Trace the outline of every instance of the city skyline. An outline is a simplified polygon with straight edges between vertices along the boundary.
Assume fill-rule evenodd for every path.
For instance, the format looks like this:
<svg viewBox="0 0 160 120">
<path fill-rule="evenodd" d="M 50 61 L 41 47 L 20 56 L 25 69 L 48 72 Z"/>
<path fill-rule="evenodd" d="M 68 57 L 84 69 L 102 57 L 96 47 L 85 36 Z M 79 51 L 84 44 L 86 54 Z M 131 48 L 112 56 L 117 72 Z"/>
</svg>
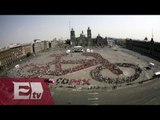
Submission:
<svg viewBox="0 0 160 120">
<path fill-rule="evenodd" d="M 160 35 L 158 34 L 160 30 L 160 16 L 158 15 L 0 15 L 0 47 L 4 47 L 12 43 L 26 43 L 33 42 L 34 39 L 47 40 L 52 40 L 55 38 L 59 39 L 61 38 L 63 40 L 70 39 L 70 30 L 72 27 L 75 31 L 76 38 L 77 37 L 81 34 L 82 30 L 86 36 L 87 34 L 87 28 L 90 27 L 91 29 L 92 34 L 92 38 L 94 38 L 99 34 L 103 37 L 127 38 L 143 40 L 146 37 L 150 40 L 152 36 L 152 30 L 154 37 L 154 41 L 159 42 L 160 42 Z"/>
</svg>

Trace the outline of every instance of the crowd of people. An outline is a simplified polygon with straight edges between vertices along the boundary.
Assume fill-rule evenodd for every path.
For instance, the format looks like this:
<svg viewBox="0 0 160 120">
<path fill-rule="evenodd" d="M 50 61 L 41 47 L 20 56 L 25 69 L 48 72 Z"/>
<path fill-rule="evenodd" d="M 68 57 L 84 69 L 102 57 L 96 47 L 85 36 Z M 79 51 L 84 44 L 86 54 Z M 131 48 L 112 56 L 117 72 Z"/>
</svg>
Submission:
<svg viewBox="0 0 160 120">
<path fill-rule="evenodd" d="M 46 72 L 46 66 L 44 66 L 40 64 L 35 64 L 31 63 L 29 64 L 25 64 L 25 65 L 20 67 L 20 68 L 16 70 L 16 76 L 18 76 L 22 78 L 29 78 L 42 77 L 42 76 L 44 72 L 45 70 Z M 28 72 L 28 74 L 24 73 L 27 72 Z"/>
<path fill-rule="evenodd" d="M 42 77 L 42 75 L 48 75 L 59 76 L 74 72 L 90 67 L 98 64 L 99 62 L 97 60 L 93 59 L 87 59 L 71 60 L 62 60 L 61 57 L 64 56 L 62 57 L 69 55 L 66 53 L 60 53 L 58 54 L 53 54 L 49 56 L 51 57 L 55 57 L 55 59 L 50 62 L 46 63 L 45 65 L 39 64 L 32 64 L 34 63 L 23 65 L 25 66 L 21 66 L 19 70 L 17 72 L 17 76 L 24 77 Z M 62 66 L 62 64 L 80 64 L 82 65 L 78 65 L 74 67 L 65 69 L 63 71 Z M 22 71 L 25 69 L 27 69 L 27 72 L 31 74 L 27 75 L 22 74 Z M 50 69 L 51 65 L 55 65 L 55 70 L 52 70 Z"/>
<path fill-rule="evenodd" d="M 31 63 L 29 64 L 25 64 L 25 65 L 20 67 L 16 72 L 16 76 L 18 76 L 24 78 L 30 78 L 39 77 L 43 77 L 43 75 L 47 75 L 58 76 L 65 75 L 69 73 L 71 73 L 84 69 L 100 64 L 100 66 L 99 66 L 94 69 L 90 71 L 90 76 L 91 74 L 92 79 L 102 82 L 105 82 L 109 84 L 114 84 L 129 83 L 137 79 L 142 71 L 138 66 L 139 65 L 136 65 L 128 63 L 119 63 L 113 64 L 111 63 L 100 55 L 101 54 L 88 52 L 86 53 L 82 53 L 83 56 L 89 56 L 95 58 L 93 59 L 88 59 L 70 60 L 65 60 L 60 58 L 64 57 L 68 55 L 67 53 L 63 53 L 53 54 L 49 56 L 51 57 L 55 57 L 55 59 L 50 62 L 46 63 L 45 65 L 39 64 L 35 64 Z M 120 77 L 116 78 L 104 77 L 101 73 L 102 70 L 104 69 L 108 69 L 113 73 L 119 76 L 119 75 L 123 74 L 122 70 L 119 69 L 118 66 L 121 67 L 129 67 L 134 69 L 135 70 L 135 74 L 128 77 Z M 76 66 L 70 68 L 64 69 L 62 69 L 62 64 L 81 64 Z M 52 69 L 51 68 L 52 65 L 55 65 L 55 69 L 54 70 Z M 29 74 L 24 73 L 24 68 L 28 73 Z"/>
<path fill-rule="evenodd" d="M 82 53 L 82 55 L 87 56 L 92 56 L 93 57 L 101 64 L 106 68 L 113 72 L 115 74 L 119 74 L 117 75 L 122 74 L 123 74 L 122 70 L 121 70 L 115 65 L 111 63 L 100 55 L 101 54 L 95 53 Z"/>
<path fill-rule="evenodd" d="M 80 62 L 81 65 L 78 65 L 74 67 L 65 69 L 63 70 L 57 71 L 59 70 L 52 71 L 52 73 L 49 73 L 56 76 L 59 76 L 74 72 L 84 69 L 88 68 L 89 67 L 94 66 L 99 63 L 93 59 L 91 60 L 86 60 L 88 59 L 84 60 L 83 61 L 83 64 L 81 64 L 82 62 L 82 61 L 77 60 L 71 61 L 73 60 L 65 60 L 61 62 L 64 64 L 79 64 Z"/>
<path fill-rule="evenodd" d="M 107 69 L 103 66 L 102 65 L 97 67 L 93 70 L 91 70 L 90 74 L 92 78 L 92 79 L 96 80 L 100 82 L 104 82 L 110 84 L 114 84 L 118 85 L 116 84 L 128 83 L 132 82 L 137 79 L 140 75 L 142 71 L 141 68 L 138 67 L 140 66 L 128 63 L 116 63 L 115 65 L 119 66 L 120 67 L 129 67 L 134 69 L 135 71 L 136 72 L 132 75 L 128 77 L 124 77 L 120 78 L 122 77 L 112 78 L 106 76 L 105 78 L 101 73 L 101 72 L 103 69 Z"/>
</svg>

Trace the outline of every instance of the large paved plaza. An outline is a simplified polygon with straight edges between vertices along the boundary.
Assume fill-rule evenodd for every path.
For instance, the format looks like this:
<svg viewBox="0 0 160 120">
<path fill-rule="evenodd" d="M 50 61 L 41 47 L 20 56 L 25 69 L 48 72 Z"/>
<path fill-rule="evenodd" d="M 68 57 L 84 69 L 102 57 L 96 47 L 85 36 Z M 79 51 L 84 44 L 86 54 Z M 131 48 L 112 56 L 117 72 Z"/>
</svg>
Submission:
<svg viewBox="0 0 160 120">
<path fill-rule="evenodd" d="M 14 67 L 7 71 L 6 75 L 13 78 L 34 77 L 53 79 L 55 80 L 55 84 L 49 84 L 53 96 L 55 100 L 55 105 L 89 105 L 128 104 L 160 104 L 159 92 L 157 91 L 160 89 L 159 82 L 158 78 L 152 79 L 153 74 L 160 69 L 160 63 L 148 57 L 139 54 L 134 52 L 117 46 L 117 50 L 108 47 L 100 48 L 93 48 L 93 53 L 71 53 L 67 54 L 65 49 L 51 49 L 47 51 L 39 53 L 27 60 L 22 60 L 18 69 Z M 156 66 L 150 70 L 145 71 L 144 68 L 148 66 L 150 62 L 154 62 Z"/>
</svg>

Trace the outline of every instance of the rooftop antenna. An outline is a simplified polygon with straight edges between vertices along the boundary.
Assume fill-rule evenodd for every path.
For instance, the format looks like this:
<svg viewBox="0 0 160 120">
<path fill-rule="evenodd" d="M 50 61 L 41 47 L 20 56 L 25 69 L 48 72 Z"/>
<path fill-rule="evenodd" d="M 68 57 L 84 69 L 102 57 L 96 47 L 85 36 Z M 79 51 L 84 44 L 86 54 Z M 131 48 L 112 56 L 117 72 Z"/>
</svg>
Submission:
<svg viewBox="0 0 160 120">
<path fill-rule="evenodd" d="M 69 31 L 71 31 L 71 21 L 69 21 Z"/>
<path fill-rule="evenodd" d="M 153 27 L 152 29 L 152 39 L 153 37 Z"/>
</svg>

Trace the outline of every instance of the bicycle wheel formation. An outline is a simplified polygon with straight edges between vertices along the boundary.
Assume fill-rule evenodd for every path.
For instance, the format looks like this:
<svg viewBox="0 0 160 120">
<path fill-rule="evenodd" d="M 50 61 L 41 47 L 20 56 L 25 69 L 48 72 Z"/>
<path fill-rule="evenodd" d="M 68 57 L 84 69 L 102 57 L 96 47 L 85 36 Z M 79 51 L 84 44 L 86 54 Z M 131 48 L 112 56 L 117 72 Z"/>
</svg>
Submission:
<svg viewBox="0 0 160 120">
<path fill-rule="evenodd" d="M 105 68 L 105 67 L 101 65 L 101 66 L 96 67 L 95 69 L 91 70 L 90 74 L 92 78 L 92 79 L 96 80 L 100 82 L 104 82 L 108 84 L 117 84 L 128 83 L 132 82 L 137 79 L 140 75 L 142 71 L 140 67 L 137 66 L 139 65 L 136 65 L 128 63 L 117 63 L 114 65 L 121 67 L 126 67 L 134 69 L 135 71 L 134 75 L 128 76 L 129 77 L 118 78 L 120 77 L 115 78 L 111 78 L 106 76 L 105 78 L 101 73 L 102 70 L 107 68 Z"/>
</svg>

